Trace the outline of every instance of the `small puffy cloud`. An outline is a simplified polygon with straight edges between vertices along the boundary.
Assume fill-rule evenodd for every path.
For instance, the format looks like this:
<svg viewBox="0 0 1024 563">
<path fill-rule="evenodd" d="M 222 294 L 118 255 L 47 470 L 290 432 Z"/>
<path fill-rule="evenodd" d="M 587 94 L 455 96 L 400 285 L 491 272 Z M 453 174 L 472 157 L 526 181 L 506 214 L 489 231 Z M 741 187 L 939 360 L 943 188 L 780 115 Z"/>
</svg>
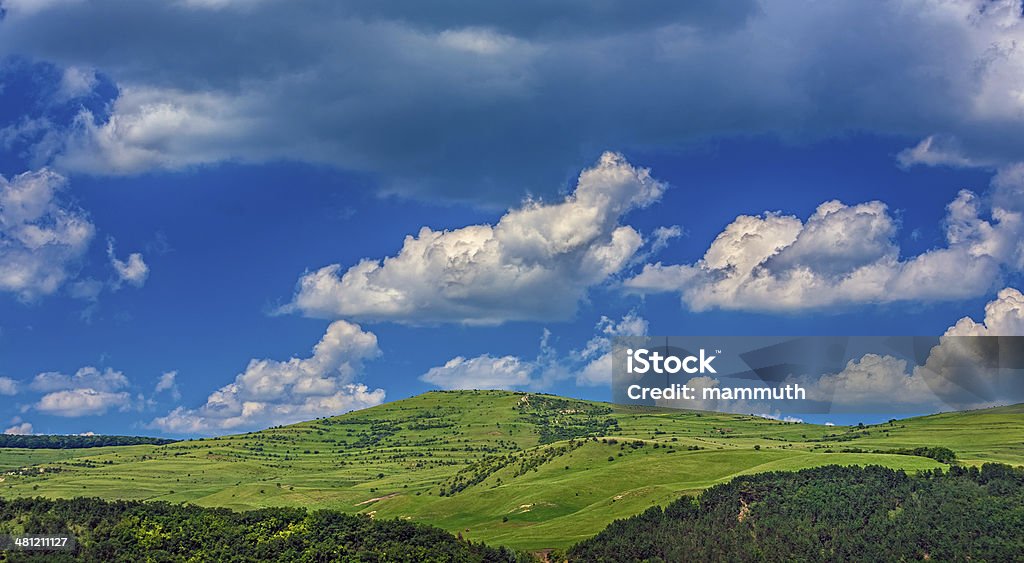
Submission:
<svg viewBox="0 0 1024 563">
<path fill-rule="evenodd" d="M 0 395 L 12 396 L 18 393 L 19 385 L 16 380 L 6 377 L 0 377 Z"/>
<path fill-rule="evenodd" d="M 23 423 L 16 424 L 9 427 L 4 430 L 2 434 L 9 435 L 29 435 L 33 434 L 34 429 L 32 424 L 28 422 L 21 422 Z"/>
<path fill-rule="evenodd" d="M 534 363 L 522 360 L 513 356 L 494 357 L 487 354 L 468 359 L 458 356 L 448 361 L 442 366 L 432 368 L 419 379 L 443 389 L 524 389 L 534 385 L 533 378 L 537 367 Z"/>
<path fill-rule="evenodd" d="M 169 371 L 162 374 L 155 385 L 154 391 L 155 395 L 164 392 L 169 392 L 174 400 L 180 399 L 180 392 L 176 381 L 177 371 Z"/>
<path fill-rule="evenodd" d="M 0 175 L 0 290 L 13 293 L 23 300 L 30 300 L 56 292 L 72 275 L 72 269 L 84 255 L 94 234 L 95 228 L 82 211 L 72 206 L 62 203 L 59 196 L 66 183 L 62 176 L 50 170 L 44 169 L 18 175 L 9 180 Z"/>
<path fill-rule="evenodd" d="M 651 245 L 651 251 L 656 253 L 666 248 L 670 240 L 674 238 L 677 238 L 683 235 L 683 231 L 681 227 L 677 225 L 671 226 L 663 226 L 656 228 L 653 234 L 653 239 Z"/>
<path fill-rule="evenodd" d="M 129 380 L 121 372 L 108 368 L 102 370 L 88 366 L 78 370 L 74 375 L 70 376 L 57 372 L 46 372 L 36 375 L 28 386 L 32 391 L 46 393 L 32 406 L 40 412 L 57 416 L 72 417 L 103 414 L 112 409 L 123 411 L 128 410 L 135 405 L 130 394 L 124 390 L 130 386 Z"/>
<path fill-rule="evenodd" d="M 947 135 L 928 135 L 915 146 L 905 149 L 897 154 L 897 162 L 903 169 L 916 165 L 934 166 L 967 167 L 987 166 L 993 163 L 967 156 L 964 152 L 962 147 L 955 137 Z"/>
<path fill-rule="evenodd" d="M 1021 211 L 996 206 L 985 216 L 981 198 L 963 189 L 947 207 L 945 223 L 947 244 L 912 257 L 903 257 L 895 239 L 898 223 L 882 202 L 874 201 L 851 206 L 834 200 L 821 204 L 805 222 L 796 217 L 769 212 L 759 216 L 740 216 L 715 238 L 702 259 L 692 264 L 675 265 L 647 264 L 640 273 L 623 283 L 628 292 L 679 292 L 689 309 L 798 310 L 850 304 L 919 300 L 924 301 L 959 299 L 980 295 L 990 290 L 1005 269 L 1019 269 L 1024 220 Z"/>
<path fill-rule="evenodd" d="M 111 263 L 117 275 L 117 284 L 124 282 L 136 287 L 141 287 L 145 282 L 149 274 L 149 267 L 145 262 L 141 253 L 131 253 L 126 261 L 120 259 L 115 255 L 113 238 L 108 239 L 107 249 L 107 253 Z"/>
<path fill-rule="evenodd" d="M 632 167 L 621 155 L 606 152 L 595 166 L 580 173 L 576 189 L 561 202 L 550 204 L 532 202 L 506 213 L 495 225 L 475 225 L 449 231 L 436 231 L 424 226 L 416 236 L 407 236 L 398 255 L 379 260 L 368 258 L 345 270 L 337 263 L 302 276 L 292 303 L 284 309 L 320 318 L 351 317 L 412 323 L 459 322 L 470 324 L 496 324 L 512 320 L 566 319 L 572 316 L 588 289 L 624 268 L 643 243 L 637 230 L 619 223 L 624 213 L 644 207 L 658 200 L 666 186 L 650 177 L 649 170 Z"/>
<path fill-rule="evenodd" d="M 538 356 L 532 360 L 509 355 L 498 357 L 486 353 L 472 358 L 458 356 L 450 360 L 443 365 L 434 367 L 420 377 L 422 381 L 433 384 L 444 389 L 500 389 L 513 390 L 546 388 L 556 381 L 568 377 L 568 372 L 550 343 L 551 333 L 546 328 L 541 337 Z"/>
<path fill-rule="evenodd" d="M 297 422 L 320 416 L 336 415 L 352 410 L 373 406 L 382 403 L 386 393 L 381 389 L 371 390 L 365 385 L 353 381 L 361 374 L 364 362 L 380 355 L 375 334 L 362 330 L 358 325 L 343 321 L 335 321 L 328 328 L 322 339 L 314 346 L 312 355 L 307 358 L 292 358 L 286 361 L 252 359 L 243 373 L 238 374 L 233 382 L 211 393 L 204 404 L 196 408 L 177 407 L 165 416 L 155 419 L 151 425 L 168 432 L 181 433 L 206 433 L 247 429 Z"/>
<path fill-rule="evenodd" d="M 132 405 L 131 395 L 126 392 L 114 392 L 102 391 L 90 388 L 78 388 L 47 393 L 33 406 L 37 411 L 47 414 L 65 417 L 76 417 L 92 415 L 101 415 L 112 409 L 124 411 L 130 409 Z"/>
<path fill-rule="evenodd" d="M 30 389 L 39 392 L 85 388 L 107 392 L 117 391 L 129 387 L 129 379 L 121 372 L 108 368 L 101 371 L 91 365 L 78 369 L 74 375 L 70 376 L 57 372 L 46 372 L 36 375 L 30 384 Z"/>
<path fill-rule="evenodd" d="M 470 358 L 458 356 L 439 366 L 433 367 L 419 379 L 445 389 L 545 389 L 560 380 L 574 377 L 580 386 L 610 385 L 612 372 L 612 339 L 616 336 L 630 336 L 647 335 L 648 322 L 631 311 L 617 322 L 604 316 L 596 325 L 597 333 L 582 349 L 573 351 L 561 358 L 549 344 L 550 332 L 544 331 L 537 359 L 526 359 L 509 355 L 498 357 L 486 354 Z"/>
</svg>

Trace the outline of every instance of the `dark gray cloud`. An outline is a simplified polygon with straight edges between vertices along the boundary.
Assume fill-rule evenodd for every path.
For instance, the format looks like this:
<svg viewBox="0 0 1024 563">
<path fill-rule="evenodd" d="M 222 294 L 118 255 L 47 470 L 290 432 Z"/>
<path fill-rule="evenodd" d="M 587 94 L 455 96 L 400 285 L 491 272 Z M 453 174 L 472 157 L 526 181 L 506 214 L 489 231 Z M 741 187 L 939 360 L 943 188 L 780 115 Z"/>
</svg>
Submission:
<svg viewBox="0 0 1024 563">
<path fill-rule="evenodd" d="M 528 189 L 553 192 L 602 151 L 682 147 L 711 137 L 767 133 L 802 142 L 854 130 L 906 136 L 915 141 L 934 135 L 947 140 L 940 155 L 929 154 L 926 147 L 901 155 L 901 164 L 999 165 L 1024 155 L 1024 53 L 1018 46 L 1024 38 L 1019 2 L 777 2 L 707 3 L 582 1 L 477 3 L 285 2 L 277 0 L 98 0 L 0 0 L 7 13 L 0 25 L 0 54 L 95 70 L 121 87 L 108 116 L 85 113 L 61 131 L 62 144 L 49 139 L 43 157 L 66 170 L 117 174 L 218 162 L 290 159 L 329 164 L 375 176 L 386 190 L 489 202 L 515 201 Z"/>
</svg>

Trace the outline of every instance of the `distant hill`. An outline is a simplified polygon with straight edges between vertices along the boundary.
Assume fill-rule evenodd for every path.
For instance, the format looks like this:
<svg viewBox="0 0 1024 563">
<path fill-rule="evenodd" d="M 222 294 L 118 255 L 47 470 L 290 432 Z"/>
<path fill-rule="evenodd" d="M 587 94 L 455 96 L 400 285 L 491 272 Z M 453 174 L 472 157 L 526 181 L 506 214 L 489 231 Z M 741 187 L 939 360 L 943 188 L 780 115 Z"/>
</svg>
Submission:
<svg viewBox="0 0 1024 563">
<path fill-rule="evenodd" d="M 96 496 L 108 499 L 159 500 L 243 509 L 279 506 L 326 508 L 433 524 L 475 540 L 527 549 L 564 548 L 597 533 L 615 519 L 628 517 L 739 476 L 770 471 L 790 471 L 829 465 L 878 465 L 911 472 L 949 467 L 943 449 L 952 453 L 957 464 L 968 466 L 991 462 L 1024 465 L 1024 407 L 1018 406 L 916 418 L 858 428 L 790 423 L 743 415 L 620 406 L 541 394 L 498 391 L 434 392 L 338 416 L 238 435 L 173 443 L 70 450 L 0 449 L 0 469 L 8 472 L 0 483 L 0 498 L 42 495 L 53 498 Z"/>
</svg>

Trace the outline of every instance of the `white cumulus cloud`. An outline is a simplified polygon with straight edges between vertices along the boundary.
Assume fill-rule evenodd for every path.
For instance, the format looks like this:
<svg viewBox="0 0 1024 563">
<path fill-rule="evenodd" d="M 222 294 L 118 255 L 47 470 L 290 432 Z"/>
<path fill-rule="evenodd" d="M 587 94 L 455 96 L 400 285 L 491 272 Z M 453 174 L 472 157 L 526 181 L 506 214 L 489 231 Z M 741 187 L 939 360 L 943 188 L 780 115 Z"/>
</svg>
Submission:
<svg viewBox="0 0 1024 563">
<path fill-rule="evenodd" d="M 72 376 L 57 372 L 45 372 L 36 375 L 28 386 L 32 391 L 46 393 L 32 406 L 40 412 L 65 417 L 74 417 L 103 414 L 112 409 L 124 411 L 134 408 L 135 404 L 130 394 L 125 391 L 130 385 L 128 378 L 121 372 L 108 368 L 100 370 L 90 365 L 77 370 Z"/>
<path fill-rule="evenodd" d="M 995 299 L 986 304 L 984 318 L 980 323 L 969 317 L 963 317 L 945 332 L 945 336 L 1024 336 L 1024 294 L 1015 288 L 1007 287 L 1000 291 Z"/>
<path fill-rule="evenodd" d="M 850 360 L 841 372 L 834 374 L 826 374 L 808 387 L 808 398 L 812 400 L 831 401 L 834 407 L 849 409 L 899 404 L 904 407 L 908 405 L 921 405 L 932 406 L 936 401 L 936 397 L 925 380 L 920 375 L 908 370 L 908 361 L 887 355 L 867 354 L 858 359 Z"/>
<path fill-rule="evenodd" d="M 432 368 L 420 379 L 443 389 L 519 389 L 530 388 L 535 384 L 534 377 L 538 366 L 534 363 L 512 356 L 493 357 L 489 353 L 468 359 L 458 355 L 441 366 Z"/>
<path fill-rule="evenodd" d="M 250 361 L 245 371 L 237 375 L 233 382 L 211 393 L 204 404 L 196 408 L 179 407 L 151 422 L 154 427 L 173 433 L 206 433 L 247 429 L 292 423 L 326 415 L 337 415 L 352 410 L 373 406 L 382 403 L 386 393 L 381 389 L 370 390 L 366 385 L 354 381 L 361 373 L 364 362 L 380 355 L 375 334 L 362 330 L 358 325 L 343 321 L 335 321 L 329 327 L 309 358 L 292 358 L 286 361 L 255 359 Z"/>
<path fill-rule="evenodd" d="M 558 203 L 531 202 L 502 216 L 496 225 L 475 225 L 449 231 L 436 231 L 424 226 L 416 236 L 407 236 L 398 255 L 379 260 L 368 258 L 345 270 L 337 263 L 302 276 L 292 303 L 288 308 L 311 316 L 332 318 L 349 317 L 414 323 L 431 322 L 460 322 L 470 324 L 495 324 L 511 320 L 565 319 L 572 316 L 588 289 L 623 268 L 642 245 L 642 237 L 634 228 L 620 224 L 621 217 L 630 210 L 644 207 L 658 200 L 666 186 L 650 177 L 649 170 L 632 167 L 621 155 L 606 152 L 594 167 L 581 172 L 575 190 Z"/>
<path fill-rule="evenodd" d="M 0 175 L 0 291 L 14 292 L 21 300 L 30 300 L 56 292 L 73 274 L 73 269 L 84 255 L 94 234 L 94 226 L 81 210 L 61 202 L 60 195 L 66 183 L 62 176 L 50 170 L 42 169 L 18 175 L 9 180 Z"/>
<path fill-rule="evenodd" d="M 925 378 L 934 392 L 946 404 L 958 409 L 987 407 L 1024 401 L 1024 371 L 1013 364 L 1013 353 L 1007 354 L 1002 347 L 1018 345 L 1014 341 L 978 337 L 1024 336 L 1024 297 L 1018 289 L 1008 287 L 1000 291 L 995 299 L 986 304 L 984 318 L 979 322 L 965 316 L 947 330 L 936 347 L 931 350 L 924 366 L 918 368 L 914 373 Z"/>
<path fill-rule="evenodd" d="M 79 388 L 52 392 L 45 395 L 34 405 L 35 409 L 42 413 L 65 417 L 76 417 L 94 415 L 101 415 L 112 409 L 124 411 L 129 410 L 132 406 L 130 393 L 124 392 L 113 392 L 101 391 L 90 388 Z"/>
<path fill-rule="evenodd" d="M 945 222 L 947 245 L 904 258 L 895 238 L 899 224 L 883 203 L 874 201 L 851 206 L 834 200 L 821 204 L 806 221 L 770 211 L 760 216 L 741 215 L 717 236 L 699 262 L 679 265 L 647 264 L 640 273 L 623 283 L 627 290 L 640 293 L 678 291 L 689 309 L 800 310 L 847 304 L 963 299 L 989 292 L 1004 270 L 1019 268 L 1024 217 L 1019 209 L 994 205 L 987 213 L 980 197 L 965 189 L 947 206 Z"/>
</svg>

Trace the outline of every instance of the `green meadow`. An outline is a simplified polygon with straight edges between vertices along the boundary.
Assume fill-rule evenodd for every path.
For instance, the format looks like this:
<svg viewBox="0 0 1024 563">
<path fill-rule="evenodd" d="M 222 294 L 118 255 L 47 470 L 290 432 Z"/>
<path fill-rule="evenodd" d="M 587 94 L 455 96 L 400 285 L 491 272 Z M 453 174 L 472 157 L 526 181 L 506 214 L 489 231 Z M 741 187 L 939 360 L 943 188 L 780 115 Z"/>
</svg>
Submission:
<svg viewBox="0 0 1024 563">
<path fill-rule="evenodd" d="M 745 474 L 831 465 L 880 465 L 910 472 L 947 466 L 931 458 L 893 452 L 931 446 L 952 449 L 961 464 L 978 465 L 990 461 L 1024 465 L 1024 405 L 921 417 L 862 427 L 822 426 L 719 413 L 619 406 L 546 395 L 495 391 L 434 392 L 343 415 L 244 434 L 166 444 L 59 450 L 0 449 L 0 496 L 6 498 L 40 496 L 55 498 L 93 496 L 109 499 L 161 500 L 240 509 L 274 506 L 329 508 L 436 525 L 475 540 L 530 550 L 565 547 L 597 533 L 611 522 Z"/>
</svg>

